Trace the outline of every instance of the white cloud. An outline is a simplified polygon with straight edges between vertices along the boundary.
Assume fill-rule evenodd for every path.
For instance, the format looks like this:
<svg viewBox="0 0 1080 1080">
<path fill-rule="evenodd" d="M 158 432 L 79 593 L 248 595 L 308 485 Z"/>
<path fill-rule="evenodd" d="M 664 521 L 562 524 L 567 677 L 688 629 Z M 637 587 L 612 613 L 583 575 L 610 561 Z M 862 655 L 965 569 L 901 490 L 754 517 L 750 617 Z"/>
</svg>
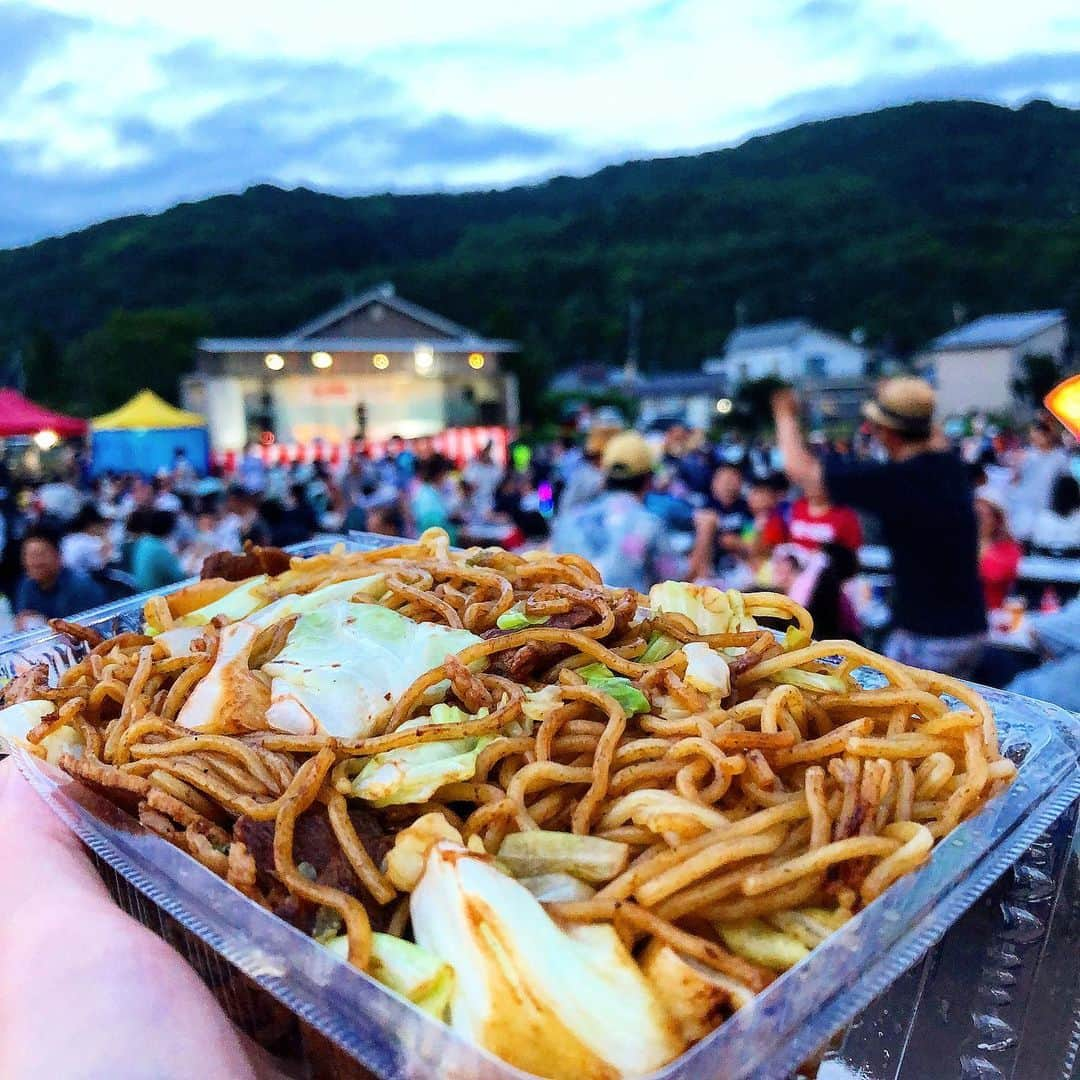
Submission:
<svg viewBox="0 0 1080 1080">
<path fill-rule="evenodd" d="M 1011 101 L 1044 92 L 1068 102 L 1080 102 L 1080 83 L 1059 65 L 1042 79 L 1034 63 L 1008 65 L 1015 59 L 1080 53 L 1080 27 L 1072 0 L 1030 0 L 1019 6 L 986 5 L 984 0 L 761 0 L 751 5 L 720 4 L 713 0 L 472 0 L 464 4 L 417 0 L 381 5 L 308 0 L 301 6 L 268 4 L 265 0 L 200 0 L 150 5 L 140 0 L 0 0 L 0 37 L 6 13 L 18 16 L 21 83 L 1 89 L 0 152 L 24 191 L 35 178 L 117 174 L 115 193 L 101 192 L 100 216 L 264 179 L 356 190 L 505 184 L 557 171 L 578 171 L 633 153 L 659 153 L 720 144 L 806 114 L 864 108 L 926 93 L 982 96 Z M 245 176 L 243 160 L 230 160 L 223 140 L 230 131 L 239 140 L 264 139 Z M 172 187 L 155 172 L 154 183 L 140 190 L 139 169 L 155 170 L 167 153 L 176 173 Z M 29 233 L 66 221 L 62 207 L 52 206 L 35 227 L 33 207 L 26 214 Z M 81 204 L 67 223 L 86 217 Z"/>
<path fill-rule="evenodd" d="M 148 4 L 143 0 L 39 0 L 38 6 L 71 15 L 76 14 L 139 32 L 154 31 L 178 38 L 200 37 L 212 29 L 213 39 L 234 52 L 260 54 L 273 50 L 307 58 L 365 57 L 375 50 L 405 46 L 474 43 L 497 45 L 515 35 L 540 44 L 565 32 L 616 16 L 628 16 L 655 6 L 655 0 L 589 0 L 507 3 L 503 0 L 471 0 L 457 5 L 436 0 L 403 0 L 397 4 L 341 3 L 337 0 L 306 0 L 303 6 L 267 3 L 263 0 L 187 0 L 179 4 Z"/>
</svg>

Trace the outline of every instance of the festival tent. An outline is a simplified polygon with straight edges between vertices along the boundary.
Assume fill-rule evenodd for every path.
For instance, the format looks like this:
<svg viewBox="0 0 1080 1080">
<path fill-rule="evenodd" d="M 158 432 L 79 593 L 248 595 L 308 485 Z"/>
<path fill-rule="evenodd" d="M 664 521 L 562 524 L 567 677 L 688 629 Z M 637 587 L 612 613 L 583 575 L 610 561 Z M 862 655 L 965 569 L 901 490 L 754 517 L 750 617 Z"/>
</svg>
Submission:
<svg viewBox="0 0 1080 1080">
<path fill-rule="evenodd" d="M 86 433 L 87 424 L 84 420 L 58 413 L 38 405 L 11 388 L 0 388 L 0 437 L 31 435 L 44 431 L 52 431 L 62 438 L 82 436 Z"/>
<path fill-rule="evenodd" d="M 197 473 L 205 474 L 209 463 L 209 439 L 205 420 L 201 415 L 174 407 L 149 390 L 144 389 L 118 409 L 92 420 L 92 468 L 95 476 L 107 471 L 122 472 L 136 471 L 148 475 L 173 467 L 176 449 L 182 449 Z"/>
</svg>

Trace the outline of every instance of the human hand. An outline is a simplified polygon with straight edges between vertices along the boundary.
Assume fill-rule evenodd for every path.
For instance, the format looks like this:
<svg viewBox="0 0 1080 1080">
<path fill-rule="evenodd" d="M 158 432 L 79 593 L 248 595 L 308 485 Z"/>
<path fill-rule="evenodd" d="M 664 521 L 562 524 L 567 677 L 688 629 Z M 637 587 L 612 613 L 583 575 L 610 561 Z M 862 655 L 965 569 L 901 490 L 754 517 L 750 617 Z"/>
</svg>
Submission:
<svg viewBox="0 0 1080 1080">
<path fill-rule="evenodd" d="M 770 400 L 774 418 L 778 423 L 781 419 L 790 418 L 797 419 L 799 415 L 800 404 L 797 395 L 792 387 L 782 387 L 773 392 Z"/>
<path fill-rule="evenodd" d="M 238 1032 L 188 964 L 167 944 L 116 907 L 79 842 L 36 795 L 9 759 L 0 763 L 0 889 L 5 909 L 0 926 L 0 1077 L 62 1077 L 66 1080 L 171 1080 L 196 1076 L 210 1080 L 266 1080 L 281 1076 L 265 1053 Z"/>
</svg>

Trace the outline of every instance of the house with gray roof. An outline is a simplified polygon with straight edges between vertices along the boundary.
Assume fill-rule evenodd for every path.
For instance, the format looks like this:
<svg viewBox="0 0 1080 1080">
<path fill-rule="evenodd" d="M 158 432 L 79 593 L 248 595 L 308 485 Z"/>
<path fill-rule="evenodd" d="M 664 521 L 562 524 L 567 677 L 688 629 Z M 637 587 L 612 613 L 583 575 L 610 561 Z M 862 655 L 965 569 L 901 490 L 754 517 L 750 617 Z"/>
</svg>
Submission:
<svg viewBox="0 0 1080 1080">
<path fill-rule="evenodd" d="M 929 342 L 918 358 L 917 364 L 936 385 L 939 409 L 943 415 L 960 414 L 975 410 L 985 412 L 1006 412 L 1014 408 L 1013 381 L 1022 371 L 1023 357 L 1030 355 L 1050 355 L 1060 363 L 1065 359 L 1068 342 L 1068 325 L 1065 311 L 1051 310 L 986 315 L 943 334 Z"/>
<path fill-rule="evenodd" d="M 767 323 L 738 327 L 729 336 L 722 356 L 706 360 L 702 367 L 707 372 L 723 375 L 733 387 L 745 381 L 775 376 L 799 385 L 805 381 L 857 378 L 865 374 L 868 351 L 842 336 L 821 328 L 802 318 L 791 318 Z"/>
</svg>

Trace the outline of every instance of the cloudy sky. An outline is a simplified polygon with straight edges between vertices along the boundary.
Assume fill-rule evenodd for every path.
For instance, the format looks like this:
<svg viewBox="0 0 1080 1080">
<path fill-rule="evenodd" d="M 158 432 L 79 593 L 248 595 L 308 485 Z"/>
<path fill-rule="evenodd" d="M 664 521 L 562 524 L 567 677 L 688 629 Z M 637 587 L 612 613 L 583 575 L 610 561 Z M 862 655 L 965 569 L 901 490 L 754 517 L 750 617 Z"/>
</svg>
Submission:
<svg viewBox="0 0 1080 1080">
<path fill-rule="evenodd" d="M 561 172 L 584 173 L 608 161 L 727 144 L 755 131 L 916 99 L 963 97 L 1014 103 L 1036 96 L 1080 105 L 1080 12 L 1074 0 L 1034 0 L 1005 4 L 974 0 L 763 0 L 737 5 L 717 0 L 395 0 L 311 0 L 283 5 L 261 0 L 0 0 L 0 246 L 24 243 L 125 212 L 163 208 L 181 199 L 237 190 L 260 180 L 349 192 L 501 186 Z"/>
</svg>

